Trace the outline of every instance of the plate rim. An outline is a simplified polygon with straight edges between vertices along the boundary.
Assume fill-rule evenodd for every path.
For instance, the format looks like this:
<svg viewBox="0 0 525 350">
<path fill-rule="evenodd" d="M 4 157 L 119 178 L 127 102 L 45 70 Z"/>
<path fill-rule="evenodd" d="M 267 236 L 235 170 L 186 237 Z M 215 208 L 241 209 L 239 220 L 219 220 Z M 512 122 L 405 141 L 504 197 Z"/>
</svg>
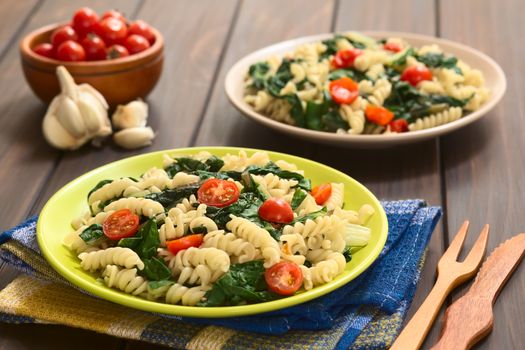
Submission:
<svg viewBox="0 0 525 350">
<path fill-rule="evenodd" d="M 365 186 L 350 176 L 336 169 L 309 159 L 285 153 L 266 150 L 241 147 L 224 147 L 218 146 L 208 147 L 204 146 L 168 149 L 146 153 L 129 157 L 105 164 L 81 175 L 65 185 L 52 195 L 42 209 L 37 222 L 36 231 L 38 245 L 45 259 L 53 268 L 58 273 L 71 283 L 80 288 L 82 292 L 86 292 L 108 301 L 144 311 L 167 315 L 200 318 L 226 318 L 252 315 L 279 310 L 313 300 L 339 288 L 348 283 L 364 272 L 379 256 L 386 242 L 388 234 L 388 221 L 385 211 L 377 197 Z M 378 232 L 379 241 L 372 251 L 343 279 L 333 281 L 303 293 L 289 297 L 268 302 L 238 306 L 216 307 L 202 307 L 175 305 L 152 301 L 120 292 L 111 288 L 83 279 L 72 270 L 64 267 L 60 262 L 58 258 L 53 255 L 48 247 L 43 230 L 46 218 L 54 203 L 64 193 L 82 181 L 106 169 L 123 163 L 172 152 L 203 151 L 213 152 L 213 150 L 223 150 L 229 152 L 237 152 L 242 149 L 250 152 L 267 151 L 271 158 L 281 155 L 292 158 L 296 158 L 321 168 L 326 168 L 346 177 L 352 182 L 363 190 L 380 210 L 378 214 L 383 223 L 381 232 Z"/>
<path fill-rule="evenodd" d="M 267 51 L 272 51 L 280 46 L 290 48 L 295 45 L 327 39 L 338 33 L 348 32 L 349 31 L 331 32 L 300 37 L 275 43 L 264 47 L 250 53 L 237 60 L 227 73 L 224 82 L 224 89 L 231 104 L 246 117 L 275 130 L 313 141 L 343 145 L 380 146 L 389 146 L 395 144 L 403 144 L 431 139 L 452 132 L 476 121 L 489 113 L 501 100 L 505 94 L 507 87 L 507 78 L 502 68 L 496 61 L 486 54 L 465 44 L 450 40 L 422 34 L 406 32 L 388 31 L 360 30 L 356 31 L 373 37 L 384 37 L 393 36 L 411 40 L 422 40 L 437 44 L 444 44 L 480 57 L 494 69 L 501 82 L 501 88 L 479 109 L 453 122 L 427 129 L 398 134 L 378 135 L 359 135 L 339 134 L 301 128 L 276 121 L 257 112 L 240 98 L 239 100 L 233 91 L 233 87 L 237 82 L 238 71 L 249 62 L 254 62 L 259 56 Z"/>
</svg>

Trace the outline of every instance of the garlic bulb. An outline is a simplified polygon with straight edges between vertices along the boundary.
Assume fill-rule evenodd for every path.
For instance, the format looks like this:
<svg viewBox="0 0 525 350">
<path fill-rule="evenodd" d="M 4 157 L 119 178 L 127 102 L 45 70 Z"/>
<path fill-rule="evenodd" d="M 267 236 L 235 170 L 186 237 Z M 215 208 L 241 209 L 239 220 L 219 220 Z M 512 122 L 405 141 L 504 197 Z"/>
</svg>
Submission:
<svg viewBox="0 0 525 350">
<path fill-rule="evenodd" d="M 136 127 L 145 127 L 148 114 L 148 105 L 140 99 L 131 102 L 125 105 L 119 105 L 114 113 L 113 112 L 112 118 L 113 126 L 117 129 L 122 129 Z"/>
<path fill-rule="evenodd" d="M 75 150 L 90 140 L 96 141 L 111 134 L 112 130 L 107 111 L 108 107 L 107 103 L 103 96 L 89 84 L 83 84 L 77 85 L 69 73 L 64 66 L 59 66 L 56 71 L 61 89 L 61 93 L 54 98 L 49 106 L 43 121 L 43 132 L 46 139 L 51 146 L 61 149 Z"/>
<path fill-rule="evenodd" d="M 124 148 L 129 149 L 133 149 L 147 146 L 151 145 L 155 135 L 151 127 L 133 127 L 131 128 L 127 128 L 117 132 L 113 135 L 113 139 L 116 144 Z"/>
</svg>

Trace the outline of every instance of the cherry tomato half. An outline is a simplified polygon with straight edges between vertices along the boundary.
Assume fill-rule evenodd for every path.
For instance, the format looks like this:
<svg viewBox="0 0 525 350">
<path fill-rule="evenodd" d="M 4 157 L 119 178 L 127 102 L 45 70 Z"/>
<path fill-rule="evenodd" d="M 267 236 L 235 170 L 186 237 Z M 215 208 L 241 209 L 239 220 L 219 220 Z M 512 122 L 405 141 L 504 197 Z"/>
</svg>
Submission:
<svg viewBox="0 0 525 350">
<path fill-rule="evenodd" d="M 106 59 L 106 53 L 107 49 L 105 43 L 101 38 L 94 34 L 90 32 L 83 40 L 81 44 L 84 49 L 86 53 L 87 60 L 102 60 Z"/>
<path fill-rule="evenodd" d="M 54 47 L 58 48 L 60 44 L 69 40 L 76 41 L 78 40 L 78 36 L 75 30 L 69 25 L 65 25 L 55 30 L 52 34 L 51 39 L 51 43 Z"/>
<path fill-rule="evenodd" d="M 54 47 L 49 43 L 42 43 L 37 45 L 33 48 L 33 50 L 34 52 L 42 56 L 50 58 L 54 58 Z"/>
<path fill-rule="evenodd" d="M 125 47 L 121 45 L 115 44 L 108 48 L 106 54 L 106 58 L 109 59 L 116 59 L 129 56 L 129 52 L 128 51 Z"/>
<path fill-rule="evenodd" d="M 135 54 L 143 51 L 149 48 L 150 44 L 148 40 L 142 36 L 136 34 L 132 34 L 125 39 L 124 44 L 130 54 Z"/>
<path fill-rule="evenodd" d="M 332 65 L 336 68 L 347 68 L 353 66 L 353 64 L 355 60 L 359 55 L 363 54 L 363 51 L 358 49 L 348 49 L 346 50 L 340 50 L 336 53 L 334 57 L 333 56 Z"/>
<path fill-rule="evenodd" d="M 82 37 L 83 37 L 94 30 L 95 25 L 98 21 L 98 16 L 95 11 L 87 7 L 83 7 L 76 11 L 73 16 L 72 21 L 72 25 L 75 31 Z"/>
<path fill-rule="evenodd" d="M 303 275 L 301 270 L 297 264 L 291 262 L 283 261 L 272 266 L 265 271 L 265 280 L 270 290 L 281 295 L 292 295 L 301 287 L 303 280 Z"/>
<path fill-rule="evenodd" d="M 389 127 L 390 125 L 390 130 L 393 132 L 401 133 L 402 132 L 406 132 L 409 130 L 408 127 L 408 122 L 404 119 L 398 119 L 390 122 Z"/>
<path fill-rule="evenodd" d="M 234 182 L 212 178 L 207 180 L 202 184 L 197 193 L 198 201 L 207 205 L 217 207 L 224 207 L 232 204 L 238 200 L 239 196 L 239 191 L 237 187 Z"/>
<path fill-rule="evenodd" d="M 127 28 L 126 24 L 122 20 L 112 17 L 107 17 L 100 21 L 97 27 L 97 34 L 104 40 L 106 44 L 122 43 L 127 36 Z"/>
<path fill-rule="evenodd" d="M 369 121 L 378 125 L 385 126 L 389 124 L 394 118 L 394 113 L 383 107 L 370 105 L 365 108 L 365 116 Z"/>
<path fill-rule="evenodd" d="M 179 251 L 187 249 L 191 247 L 198 247 L 202 244 L 203 240 L 203 234 L 191 234 L 193 235 L 184 236 L 178 239 L 172 240 L 166 242 L 167 249 L 173 254 L 176 255 Z"/>
<path fill-rule="evenodd" d="M 84 49 L 81 45 L 74 41 L 68 40 L 59 45 L 56 54 L 56 59 L 63 61 L 84 61 L 86 57 L 86 54 Z"/>
<path fill-rule="evenodd" d="M 409 83 L 413 86 L 417 86 L 421 81 L 426 80 L 432 80 L 432 73 L 427 67 L 420 65 L 412 66 L 406 68 L 403 72 L 400 79 Z"/>
<path fill-rule="evenodd" d="M 116 211 L 106 218 L 102 225 L 104 234 L 111 240 L 117 240 L 123 238 L 132 236 L 138 231 L 139 223 L 139 216 L 133 213 L 128 209 L 123 209 Z"/>
<path fill-rule="evenodd" d="M 339 79 L 331 81 L 329 85 L 329 90 L 333 100 L 339 104 L 349 104 L 353 102 L 357 98 L 359 94 L 358 88 L 358 84 L 348 77 L 344 77 Z"/>
<path fill-rule="evenodd" d="M 388 42 L 383 45 L 383 49 L 388 51 L 395 52 L 399 52 L 403 50 L 402 46 L 398 43 L 394 42 Z"/>
<path fill-rule="evenodd" d="M 105 12 L 104 12 L 102 16 L 101 15 L 101 20 L 110 17 L 118 19 L 125 23 L 127 22 L 126 18 L 120 12 L 116 10 L 109 10 Z"/>
<path fill-rule="evenodd" d="M 292 222 L 294 219 L 294 215 L 293 210 L 290 205 L 284 200 L 280 198 L 270 198 L 263 202 L 258 211 L 259 217 L 266 221 L 274 223 L 282 223 L 284 224 Z"/>
<path fill-rule="evenodd" d="M 325 183 L 327 184 L 322 184 L 314 187 L 311 192 L 311 194 L 314 198 L 317 204 L 320 205 L 326 202 L 331 195 L 332 191 L 332 187 L 330 183 Z"/>
<path fill-rule="evenodd" d="M 135 34 L 140 35 L 147 39 L 150 44 L 153 44 L 155 40 L 155 36 L 150 26 L 145 22 L 141 20 L 137 20 L 130 25 L 128 29 L 128 34 L 130 35 Z"/>
</svg>

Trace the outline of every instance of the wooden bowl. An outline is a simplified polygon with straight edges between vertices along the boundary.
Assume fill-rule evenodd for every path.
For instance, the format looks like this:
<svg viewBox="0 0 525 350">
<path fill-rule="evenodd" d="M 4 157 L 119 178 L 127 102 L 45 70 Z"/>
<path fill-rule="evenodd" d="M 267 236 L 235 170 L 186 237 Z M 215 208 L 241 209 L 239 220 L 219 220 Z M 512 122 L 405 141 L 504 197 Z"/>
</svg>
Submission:
<svg viewBox="0 0 525 350">
<path fill-rule="evenodd" d="M 111 107 L 129 102 L 137 98 L 145 98 L 155 86 L 161 74 L 163 62 L 163 51 L 164 43 L 162 35 L 156 29 L 152 28 L 156 38 L 154 44 L 145 51 L 122 58 L 110 60 L 74 62 L 61 61 L 44 57 L 33 52 L 32 48 L 40 43 L 49 42 L 52 32 L 58 27 L 65 24 L 53 24 L 34 31 L 23 38 L 20 43 L 20 50 L 22 66 L 25 77 L 34 93 L 45 103 L 49 103 L 60 91 L 58 80 L 56 76 L 56 66 L 64 65 L 73 77 L 76 83 L 87 83 L 91 85 L 101 93 Z"/>
</svg>

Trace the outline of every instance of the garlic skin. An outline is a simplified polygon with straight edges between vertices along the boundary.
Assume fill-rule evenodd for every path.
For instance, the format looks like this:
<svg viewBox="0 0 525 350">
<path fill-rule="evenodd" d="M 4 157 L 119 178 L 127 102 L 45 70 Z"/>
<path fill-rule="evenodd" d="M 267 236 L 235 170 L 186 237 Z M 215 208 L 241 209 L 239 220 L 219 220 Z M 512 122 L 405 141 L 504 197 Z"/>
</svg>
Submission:
<svg viewBox="0 0 525 350">
<path fill-rule="evenodd" d="M 118 105 L 116 111 L 113 113 L 112 118 L 113 126 L 117 129 L 123 129 L 135 127 L 145 127 L 148 114 L 148 105 L 144 102 L 139 99 L 128 103 L 129 104 L 124 105 Z"/>
<path fill-rule="evenodd" d="M 133 149 L 145 147 L 151 145 L 152 141 L 155 137 L 155 133 L 151 127 L 133 127 L 131 128 L 127 128 L 117 132 L 113 134 L 113 139 L 116 144 L 124 148 L 129 149 Z"/>
<path fill-rule="evenodd" d="M 58 66 L 56 72 L 62 92 L 54 98 L 49 106 L 42 123 L 43 133 L 48 143 L 55 148 L 69 150 L 74 150 L 91 140 L 95 143 L 102 138 L 106 137 L 112 133 L 111 125 L 108 116 L 108 104 L 102 95 L 89 84 L 83 84 L 77 85 L 74 81 L 72 77 L 64 66 Z"/>
</svg>

